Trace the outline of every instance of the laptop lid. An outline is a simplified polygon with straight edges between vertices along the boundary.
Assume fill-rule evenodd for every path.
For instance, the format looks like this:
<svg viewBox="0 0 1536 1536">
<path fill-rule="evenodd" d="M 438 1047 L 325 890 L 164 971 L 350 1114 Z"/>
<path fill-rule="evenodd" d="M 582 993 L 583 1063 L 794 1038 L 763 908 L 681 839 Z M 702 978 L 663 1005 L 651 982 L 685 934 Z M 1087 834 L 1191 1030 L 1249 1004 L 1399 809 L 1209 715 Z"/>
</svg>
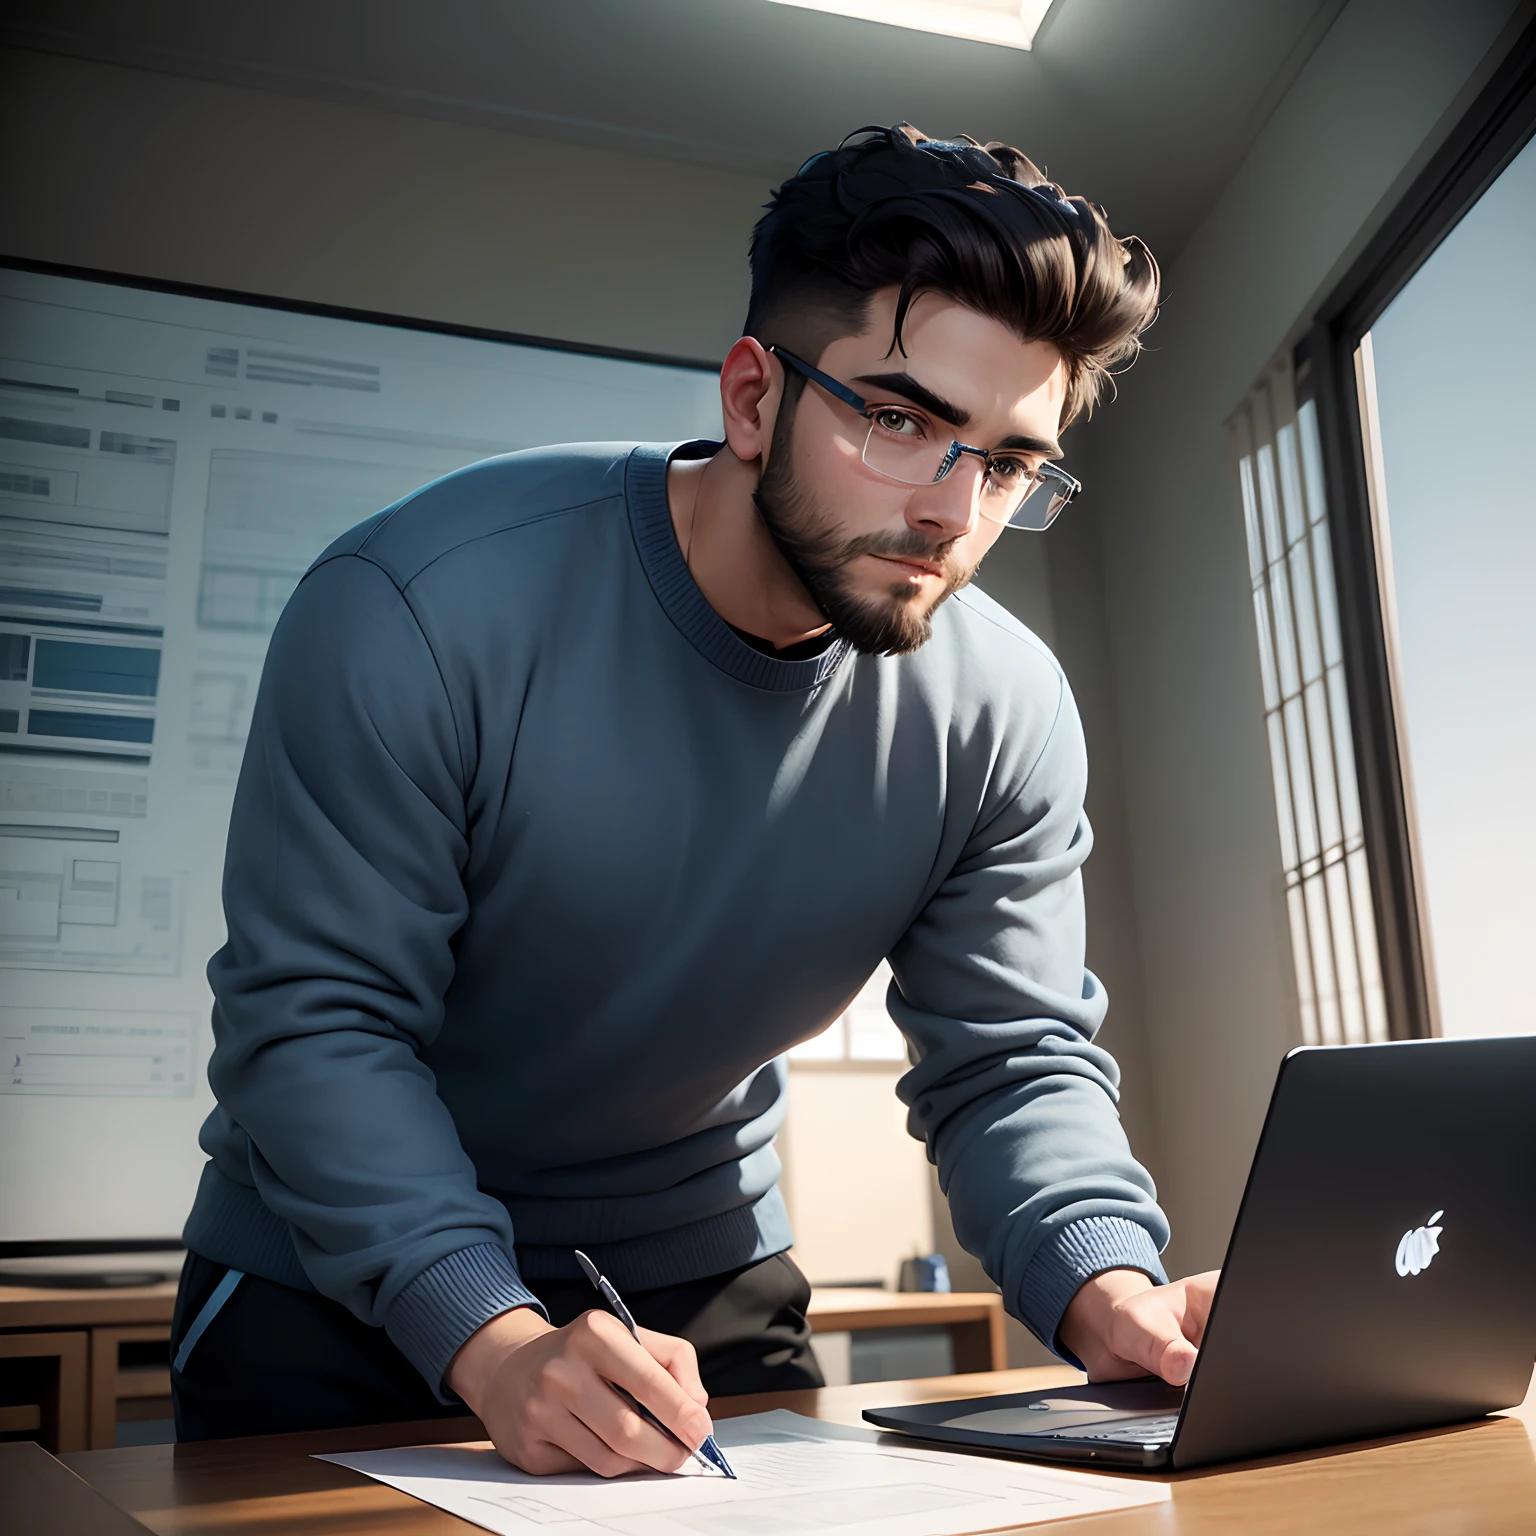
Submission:
<svg viewBox="0 0 1536 1536">
<path fill-rule="evenodd" d="M 1179 1468 L 1463 1420 L 1520 1402 L 1530 1384 L 1536 1341 L 1536 1036 L 1504 1039 L 1436 1040 L 1294 1050 L 1283 1061 L 1232 1236 L 1207 1331 L 1171 1451 Z"/>
</svg>

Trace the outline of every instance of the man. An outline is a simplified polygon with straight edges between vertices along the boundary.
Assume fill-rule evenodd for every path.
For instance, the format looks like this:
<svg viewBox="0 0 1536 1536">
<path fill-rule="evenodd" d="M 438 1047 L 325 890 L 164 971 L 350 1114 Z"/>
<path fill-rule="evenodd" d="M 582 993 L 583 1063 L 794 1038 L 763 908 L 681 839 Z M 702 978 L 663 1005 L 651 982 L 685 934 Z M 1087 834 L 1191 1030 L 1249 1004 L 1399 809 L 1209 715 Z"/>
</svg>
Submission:
<svg viewBox="0 0 1536 1536">
<path fill-rule="evenodd" d="M 1071 494 L 1057 440 L 1155 314 L 1158 275 L 1150 255 L 1008 148 L 929 140 L 907 128 L 863 131 L 780 187 L 753 237 L 751 312 L 720 373 L 725 444 L 569 447 L 510 455 L 443 478 L 347 534 L 319 559 L 289 604 L 273 639 L 231 824 L 225 891 L 230 940 L 213 961 L 216 1093 L 173 1342 L 179 1432 L 190 1438 L 476 1411 L 506 1457 L 530 1471 L 676 1469 L 685 1454 L 614 1392 L 622 1386 L 691 1447 L 708 1434 L 707 1396 L 816 1382 L 773 1146 L 785 1088 L 781 1053 L 836 1018 L 883 956 L 913 1065 L 898 1089 L 938 1168 L 962 1243 L 981 1257 L 1015 1315 L 1094 1374 L 1188 1377 L 1210 1298 L 1211 1276 L 1167 1285 L 1157 1257 L 1168 1227 L 1119 1127 L 1114 1063 L 1092 1043 L 1106 1000 L 1083 963 L 1084 747 L 1073 700 L 1052 657 L 1013 617 L 965 584 L 1006 525 L 1042 527 Z M 645 1327 L 639 1344 L 601 1309 L 575 1267 L 578 1246 L 609 1274 Z"/>
</svg>

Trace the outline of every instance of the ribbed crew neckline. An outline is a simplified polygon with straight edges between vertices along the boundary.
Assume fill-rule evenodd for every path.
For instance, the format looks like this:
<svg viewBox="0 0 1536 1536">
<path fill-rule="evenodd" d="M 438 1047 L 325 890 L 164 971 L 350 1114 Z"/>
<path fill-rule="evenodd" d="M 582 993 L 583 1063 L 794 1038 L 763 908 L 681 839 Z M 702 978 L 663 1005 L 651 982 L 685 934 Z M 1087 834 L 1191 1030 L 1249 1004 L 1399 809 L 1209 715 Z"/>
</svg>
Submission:
<svg viewBox="0 0 1536 1536">
<path fill-rule="evenodd" d="M 769 692 L 791 692 L 817 687 L 831 677 L 851 648 L 846 640 L 836 639 L 820 656 L 801 660 L 784 660 L 761 653 L 740 639 L 710 605 L 692 577 L 677 542 L 666 495 L 666 468 L 671 459 L 711 457 L 722 445 L 708 440 L 693 440 L 673 446 L 643 445 L 633 449 L 626 466 L 625 493 L 636 550 L 658 601 L 676 628 L 705 659 L 735 680 Z"/>
</svg>

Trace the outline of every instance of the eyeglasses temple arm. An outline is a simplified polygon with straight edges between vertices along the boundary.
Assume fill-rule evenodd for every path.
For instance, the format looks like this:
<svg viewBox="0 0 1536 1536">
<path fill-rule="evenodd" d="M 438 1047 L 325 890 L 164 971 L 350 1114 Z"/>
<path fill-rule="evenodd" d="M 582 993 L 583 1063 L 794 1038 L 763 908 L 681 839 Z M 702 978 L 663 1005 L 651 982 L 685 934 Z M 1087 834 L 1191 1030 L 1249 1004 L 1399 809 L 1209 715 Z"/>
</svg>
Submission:
<svg viewBox="0 0 1536 1536">
<path fill-rule="evenodd" d="M 868 415 L 869 407 L 866 401 L 845 385 L 781 347 L 774 345 L 768 351 L 862 415 Z"/>
</svg>

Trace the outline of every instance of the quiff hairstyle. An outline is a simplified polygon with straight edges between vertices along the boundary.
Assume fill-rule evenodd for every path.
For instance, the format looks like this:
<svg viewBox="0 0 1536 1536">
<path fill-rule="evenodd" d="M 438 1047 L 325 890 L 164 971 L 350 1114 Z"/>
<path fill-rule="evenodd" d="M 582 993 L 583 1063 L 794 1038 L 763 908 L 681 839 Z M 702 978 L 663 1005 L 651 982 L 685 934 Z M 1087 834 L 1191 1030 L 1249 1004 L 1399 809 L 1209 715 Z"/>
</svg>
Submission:
<svg viewBox="0 0 1536 1536">
<path fill-rule="evenodd" d="M 906 123 L 857 130 L 835 150 L 816 155 L 774 192 L 749 246 L 753 289 L 744 333 L 817 361 L 831 340 L 863 330 L 874 292 L 899 288 L 892 351 L 902 349 L 902 329 L 912 301 L 921 293 L 938 293 L 1006 325 L 1023 340 L 1048 342 L 1062 353 L 1069 371 L 1062 426 L 1093 406 L 1105 383 L 1138 355 L 1141 334 L 1156 316 L 1160 279 L 1156 262 L 1140 239 L 1115 237 L 1101 208 L 1066 194 L 1019 151 L 1000 143 L 980 144 L 973 139 L 933 140 Z"/>
</svg>

